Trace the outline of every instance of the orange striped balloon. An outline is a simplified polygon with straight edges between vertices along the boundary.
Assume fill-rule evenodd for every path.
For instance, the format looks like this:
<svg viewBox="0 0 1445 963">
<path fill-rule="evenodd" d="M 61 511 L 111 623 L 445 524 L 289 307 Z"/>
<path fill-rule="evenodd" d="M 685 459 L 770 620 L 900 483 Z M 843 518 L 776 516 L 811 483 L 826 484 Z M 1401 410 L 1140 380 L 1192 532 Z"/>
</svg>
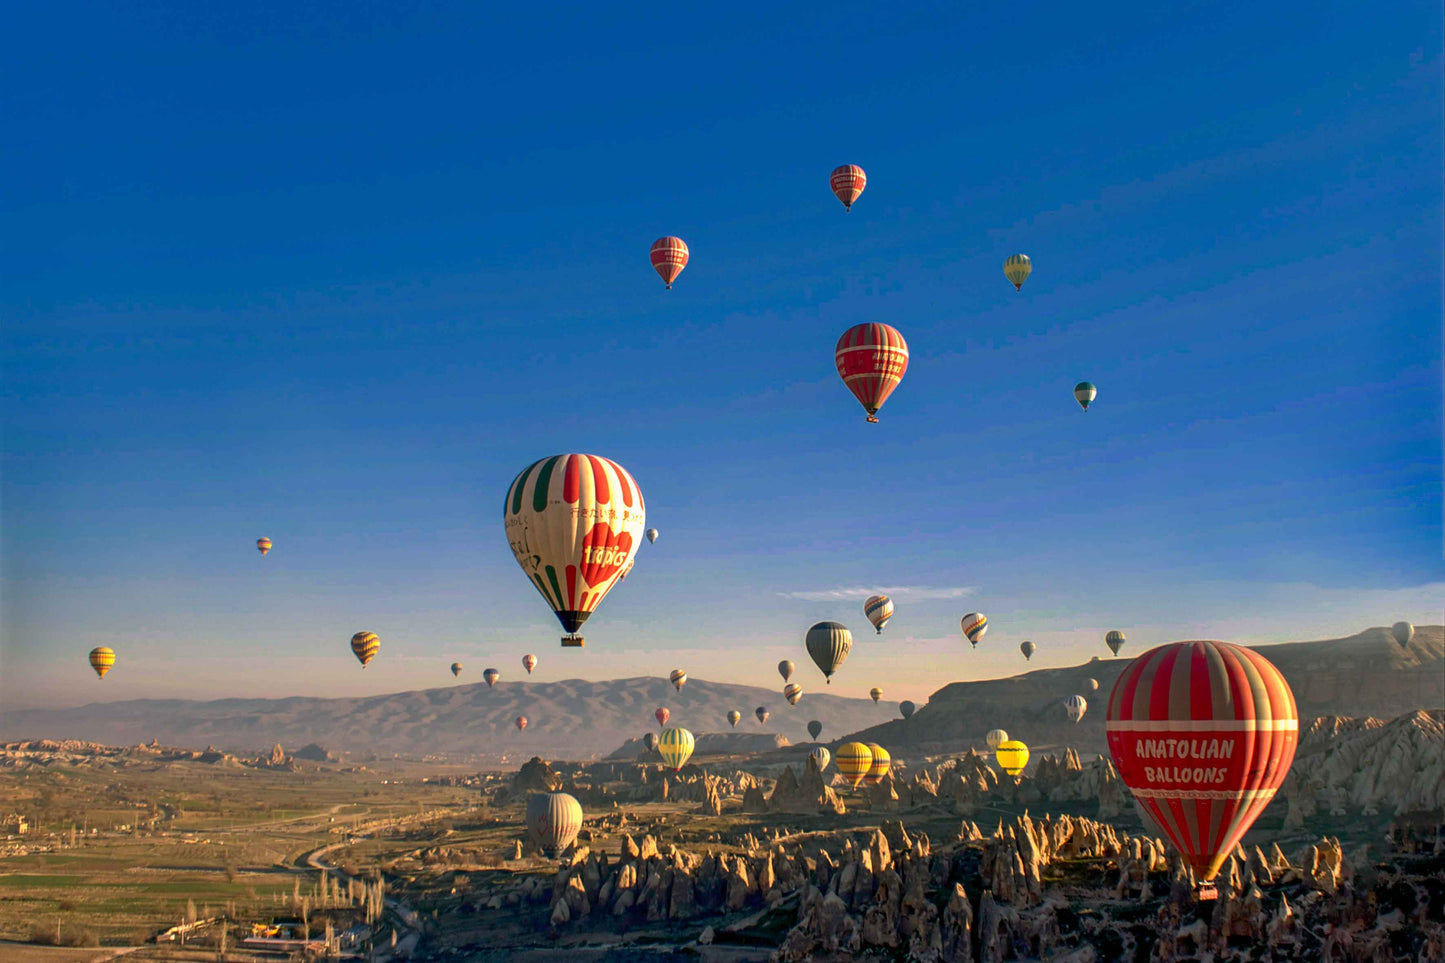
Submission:
<svg viewBox="0 0 1445 963">
<path fill-rule="evenodd" d="M 839 338 L 835 350 L 835 365 L 845 384 L 867 411 L 867 422 L 877 423 L 876 414 L 900 382 L 907 370 L 909 357 L 906 341 L 898 330 L 883 323 L 863 323 L 850 328 Z"/>
<path fill-rule="evenodd" d="M 871 786 L 879 784 L 884 776 L 891 770 L 891 759 L 889 753 L 882 747 L 873 743 L 868 743 L 867 746 L 871 754 L 871 762 L 867 775 L 864 780 L 866 784 Z"/>
<path fill-rule="evenodd" d="M 1118 679 L 1109 699 L 1106 723 L 1108 745 L 1119 774 L 1144 813 L 1176 847 L 1201 880 L 1211 880 L 1280 787 L 1294 758 L 1298 737 L 1298 716 L 1294 697 L 1285 679 L 1271 663 L 1249 648 L 1217 641 L 1184 641 L 1157 647 L 1136 658 Z"/>
<path fill-rule="evenodd" d="M 845 211 L 850 211 L 852 205 L 865 190 L 867 179 L 864 170 L 856 165 L 849 164 L 836 167 L 830 175 L 830 186 L 837 199 L 845 205 Z"/>
<path fill-rule="evenodd" d="M 836 766 L 851 788 L 856 789 L 869 772 L 872 762 L 872 752 L 868 746 L 859 742 L 850 742 L 839 747 L 835 758 Z"/>
<path fill-rule="evenodd" d="M 670 290 L 677 277 L 688 264 L 690 253 L 686 243 L 680 238 L 673 236 L 664 236 L 655 241 L 650 250 L 650 260 L 654 269 L 665 282 L 666 289 Z"/>
<path fill-rule="evenodd" d="M 273 542 L 267 537 L 262 537 L 257 540 L 256 545 L 260 553 L 264 556 L 271 550 Z"/>
<path fill-rule="evenodd" d="M 100 646 L 91 650 L 88 657 L 91 666 L 99 678 L 103 679 L 113 666 L 116 660 L 115 652 L 109 647 Z"/>
<path fill-rule="evenodd" d="M 373 632 L 364 631 L 355 633 L 351 640 L 350 646 L 355 656 L 360 662 L 363 669 L 374 659 L 380 649 L 379 637 Z"/>
</svg>

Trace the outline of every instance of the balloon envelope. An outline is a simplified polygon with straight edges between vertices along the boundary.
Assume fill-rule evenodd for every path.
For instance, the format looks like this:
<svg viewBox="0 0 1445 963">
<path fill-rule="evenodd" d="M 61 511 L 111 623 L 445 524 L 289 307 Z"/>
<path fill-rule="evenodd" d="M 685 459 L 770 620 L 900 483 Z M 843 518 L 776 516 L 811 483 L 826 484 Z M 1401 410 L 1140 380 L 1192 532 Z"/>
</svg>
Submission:
<svg viewBox="0 0 1445 963">
<path fill-rule="evenodd" d="M 650 544 L 655 543 L 660 533 L 656 528 L 650 528 L 646 530 L 645 535 Z"/>
<path fill-rule="evenodd" d="M 867 775 L 872 763 L 872 752 L 868 746 L 859 742 L 850 742 L 838 747 L 836 759 L 837 768 L 847 781 L 850 787 L 856 789 L 860 783 Z"/>
<path fill-rule="evenodd" d="M 986 736 L 986 742 L 990 750 L 996 752 L 1000 745 L 1009 740 L 1009 735 L 1005 730 L 999 729 L 993 729 L 988 732 Z"/>
<path fill-rule="evenodd" d="M 1403 648 L 1407 647 L 1412 639 L 1414 634 L 1414 626 L 1408 622 L 1402 621 L 1394 624 L 1391 631 L 1397 643 Z"/>
<path fill-rule="evenodd" d="M 91 649 L 88 658 L 91 666 L 99 678 L 103 678 L 113 666 L 116 660 L 116 655 L 113 649 L 103 646 Z"/>
<path fill-rule="evenodd" d="M 504 528 L 517 563 L 554 611 L 568 635 L 562 643 L 570 647 L 584 644 L 577 632 L 618 580 L 643 533 L 646 513 L 642 493 L 628 472 L 617 463 L 597 455 L 561 454 L 542 459 L 525 468 L 514 480 L 504 500 Z"/>
<path fill-rule="evenodd" d="M 1004 740 L 995 750 L 995 759 L 1008 775 L 1017 776 L 1023 771 L 1027 764 L 1029 757 L 1028 747 L 1022 742 L 1017 740 Z"/>
<path fill-rule="evenodd" d="M 870 751 L 871 757 L 870 767 L 864 781 L 869 785 L 877 785 L 891 768 L 891 759 L 889 753 L 879 745 L 875 743 L 868 743 L 867 746 Z"/>
<path fill-rule="evenodd" d="M 907 371 L 909 356 L 906 341 L 898 330 L 883 323 L 863 323 L 848 329 L 839 339 L 835 348 L 835 365 L 841 378 L 868 413 L 867 421 L 877 423 L 876 414 L 901 381 Z"/>
<path fill-rule="evenodd" d="M 1097 396 L 1097 389 L 1092 383 L 1086 382 L 1079 382 L 1074 389 L 1074 395 L 1081 408 L 1086 411 Z"/>
<path fill-rule="evenodd" d="M 657 734 L 649 732 L 644 735 L 643 740 L 645 746 L 649 751 L 657 748 L 658 742 L 658 738 Z"/>
<path fill-rule="evenodd" d="M 1093 678 L 1088 678 L 1085 683 L 1090 692 L 1099 690 L 1099 682 Z"/>
<path fill-rule="evenodd" d="M 674 686 L 679 693 L 686 683 L 688 678 L 686 672 L 680 669 L 675 669 L 670 673 L 669 680 Z"/>
<path fill-rule="evenodd" d="M 1036 650 L 1035 644 L 1030 641 L 1025 640 L 1020 645 L 1020 650 L 1025 657 L 1026 661 L 1030 660 L 1032 655 Z"/>
<path fill-rule="evenodd" d="M 1077 694 L 1069 697 L 1065 703 L 1066 712 L 1070 720 L 1077 724 L 1083 717 L 1087 710 L 1087 702 L 1083 696 Z"/>
<path fill-rule="evenodd" d="M 658 750 L 666 763 L 676 771 L 681 769 L 693 752 L 695 744 L 694 736 L 689 730 L 679 727 L 664 729 L 659 738 Z"/>
<path fill-rule="evenodd" d="M 874 595 L 867 599 L 864 604 L 865 615 L 879 635 L 894 613 L 894 603 L 886 595 Z"/>
<path fill-rule="evenodd" d="M 271 550 L 272 546 L 272 540 L 266 537 L 262 537 L 257 540 L 256 545 L 259 551 L 263 556 Z"/>
<path fill-rule="evenodd" d="M 848 656 L 852 643 L 852 637 L 850 631 L 840 623 L 832 621 L 822 621 L 810 627 L 805 636 L 805 648 L 815 664 L 823 671 L 830 684 L 832 674 L 838 669 Z"/>
<path fill-rule="evenodd" d="M 1126 638 L 1123 632 L 1116 630 L 1112 630 L 1106 634 L 1105 639 L 1106 644 L 1114 655 L 1117 655 L 1120 649 L 1126 643 Z"/>
<path fill-rule="evenodd" d="M 822 722 L 816 720 L 812 720 L 807 725 L 807 730 L 811 738 L 815 740 L 819 737 L 823 728 Z"/>
<path fill-rule="evenodd" d="M 824 747 L 818 747 L 810 753 L 809 757 L 814 763 L 820 773 L 826 769 L 831 759 L 831 755 L 828 749 Z"/>
<path fill-rule="evenodd" d="M 869 694 L 873 702 L 877 704 L 880 700 L 883 694 L 883 690 L 878 687 L 870 688 Z"/>
<path fill-rule="evenodd" d="M 1027 255 L 1017 254 L 1008 257 L 1004 263 L 1004 272 L 1009 281 L 1015 285 L 1016 291 L 1021 289 L 1022 284 L 1027 279 L 1031 272 L 1031 260 Z"/>
<path fill-rule="evenodd" d="M 755 709 L 755 715 L 760 724 L 764 724 L 769 717 L 770 714 L 766 707 L 760 706 Z"/>
<path fill-rule="evenodd" d="M 528 654 L 523 657 L 522 662 L 524 668 L 529 675 L 530 675 L 537 664 L 538 660 L 536 655 L 532 654 Z"/>
<path fill-rule="evenodd" d="M 462 665 L 458 662 L 451 663 L 450 669 L 454 677 L 458 676 L 462 670 Z"/>
<path fill-rule="evenodd" d="M 784 687 L 783 693 L 790 705 L 796 705 L 800 699 L 803 692 L 801 685 L 796 683 L 791 683 Z"/>
<path fill-rule="evenodd" d="M 580 804 L 572 795 L 560 792 L 547 793 L 534 793 L 528 796 L 525 819 L 529 838 L 531 842 L 550 856 L 557 857 L 573 844 L 582 826 L 583 814 Z"/>
<path fill-rule="evenodd" d="M 975 647 L 987 631 L 987 620 L 985 615 L 981 613 L 968 613 L 961 619 L 961 628 L 965 636 L 971 643 Z"/>
<path fill-rule="evenodd" d="M 1155 647 L 1132 661 L 1116 681 L 1107 707 L 1106 730 L 1110 751 L 1121 778 L 1155 826 L 1169 839 L 1201 880 L 1211 880 L 1283 782 L 1294 757 L 1298 738 L 1298 716 L 1294 697 L 1285 679 L 1267 659 L 1248 648 L 1218 641 L 1184 641 Z"/>
<path fill-rule="evenodd" d="M 786 683 L 790 679 L 795 670 L 795 663 L 791 660 L 783 660 L 778 663 L 778 672 Z"/>
<path fill-rule="evenodd" d="M 910 718 L 916 712 L 916 705 L 911 701 L 906 700 L 899 704 L 900 715 L 906 720 Z"/>
<path fill-rule="evenodd" d="M 734 727 L 738 724 L 742 717 L 741 711 L 736 710 L 730 710 L 727 714 L 727 719 L 731 726 Z"/>
<path fill-rule="evenodd" d="M 364 668 L 374 659 L 379 650 L 379 637 L 373 632 L 362 631 L 355 633 L 350 642 L 351 650 Z"/>
<path fill-rule="evenodd" d="M 516 719 L 514 724 L 519 731 L 524 730 L 528 724 L 528 719 L 524 716 L 518 716 Z"/>
<path fill-rule="evenodd" d="M 664 281 L 666 288 L 670 290 L 673 283 L 689 261 L 690 253 L 686 244 L 681 238 L 673 236 L 664 236 L 655 241 L 650 250 L 650 261 L 655 270 Z"/>
<path fill-rule="evenodd" d="M 498 670 L 494 668 L 486 668 L 483 673 L 483 678 L 489 687 L 494 687 L 496 683 L 500 678 L 500 674 Z"/>
<path fill-rule="evenodd" d="M 665 707 L 659 707 L 654 711 L 654 716 L 660 727 L 665 727 L 667 722 L 670 717 L 670 711 Z"/>
<path fill-rule="evenodd" d="M 845 211 L 851 210 L 851 206 L 863 192 L 866 186 L 866 174 L 860 166 L 851 164 L 836 167 L 830 174 L 830 188 L 838 199 L 845 207 Z"/>
</svg>

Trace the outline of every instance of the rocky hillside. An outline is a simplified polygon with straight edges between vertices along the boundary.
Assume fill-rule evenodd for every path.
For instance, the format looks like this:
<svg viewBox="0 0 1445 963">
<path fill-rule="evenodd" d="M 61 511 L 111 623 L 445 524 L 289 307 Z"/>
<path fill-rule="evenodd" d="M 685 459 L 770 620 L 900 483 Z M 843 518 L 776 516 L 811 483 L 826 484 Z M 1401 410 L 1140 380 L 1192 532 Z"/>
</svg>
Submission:
<svg viewBox="0 0 1445 963">
<path fill-rule="evenodd" d="M 1399 814 L 1421 811 L 1439 812 L 1445 805 L 1445 710 L 1411 712 L 1385 724 L 1373 719 L 1359 720 L 1359 726 L 1347 725 L 1356 720 L 1330 720 L 1330 725 L 1313 727 L 1341 730 L 1331 739 L 1316 738 L 1302 745 L 1280 794 L 1289 806 L 1288 824 L 1303 825 L 1304 820 L 1325 809 L 1334 815 L 1386 813 Z"/>
<path fill-rule="evenodd" d="M 948 752 L 972 745 L 980 746 L 987 730 L 997 727 L 1035 747 L 1073 746 L 1086 756 L 1107 752 L 1104 736 L 1104 717 L 1109 692 L 1131 659 L 1094 659 L 1073 668 L 1041 669 L 1010 678 L 971 682 L 954 682 L 937 691 L 908 721 L 898 719 L 860 731 L 857 737 L 884 745 L 893 752 Z M 1388 719 L 1417 710 L 1445 707 L 1445 626 L 1419 626 L 1408 649 L 1401 650 L 1386 627 L 1371 628 L 1348 638 L 1255 647 L 1282 672 L 1294 692 L 1302 721 L 1322 716 L 1352 717 L 1362 720 L 1373 717 Z M 1074 693 L 1083 694 L 1090 704 L 1085 718 L 1077 725 L 1067 721 L 1063 701 Z M 1097 692 L 1090 689 L 1089 678 L 1100 683 Z M 1140 646 L 1131 654 L 1140 655 L 1148 647 Z"/>
<path fill-rule="evenodd" d="M 815 718 L 823 723 L 825 735 L 845 733 L 897 712 L 897 705 L 809 692 L 795 708 L 773 690 L 690 679 L 679 695 L 665 678 L 632 678 L 608 681 L 500 682 L 494 689 L 479 683 L 361 698 L 234 699 L 214 701 L 138 700 L 55 710 L 28 710 L 0 713 L 0 739 L 73 738 L 126 746 L 157 739 L 169 744 L 213 744 L 232 751 L 250 753 L 281 745 L 319 744 L 362 761 L 370 754 L 483 756 L 507 754 L 579 758 L 609 752 L 628 739 L 659 729 L 652 713 L 657 706 L 669 707 L 672 724 L 686 726 L 698 734 L 730 731 L 724 715 L 733 708 L 745 715 L 735 732 L 780 735 L 795 743 L 807 740 L 806 723 Z M 763 704 L 772 712 L 767 725 L 758 725 L 752 711 Z M 527 730 L 518 733 L 512 722 L 521 714 L 529 719 Z"/>
</svg>

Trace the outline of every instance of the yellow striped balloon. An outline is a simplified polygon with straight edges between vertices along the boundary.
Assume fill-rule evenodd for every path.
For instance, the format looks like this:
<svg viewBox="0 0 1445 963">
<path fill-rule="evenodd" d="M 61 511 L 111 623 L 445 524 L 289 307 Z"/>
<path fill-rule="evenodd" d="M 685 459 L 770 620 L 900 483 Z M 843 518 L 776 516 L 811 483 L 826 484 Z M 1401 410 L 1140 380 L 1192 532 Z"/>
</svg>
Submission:
<svg viewBox="0 0 1445 963">
<path fill-rule="evenodd" d="M 860 783 L 867 775 L 872 763 L 872 752 L 868 745 L 858 742 L 851 742 L 840 746 L 835 757 L 836 766 L 851 788 L 856 789 Z"/>
<path fill-rule="evenodd" d="M 265 555 L 272 549 L 272 541 L 267 537 L 262 537 L 257 540 L 256 544 L 260 554 Z"/>
<path fill-rule="evenodd" d="M 866 744 L 871 752 L 871 763 L 865 781 L 868 786 L 877 785 L 883 777 L 891 768 L 891 759 L 889 753 L 882 747 L 873 743 Z"/>
<path fill-rule="evenodd" d="M 99 678 L 103 678 L 113 666 L 116 660 L 116 656 L 113 650 L 108 647 L 101 646 L 91 650 L 89 654 L 89 663 Z"/>
<path fill-rule="evenodd" d="M 680 770 L 686 763 L 694 751 L 695 741 L 693 734 L 687 729 L 679 727 L 671 727 L 663 730 L 659 737 L 657 749 L 664 761 L 676 771 Z"/>
<path fill-rule="evenodd" d="M 796 705 L 800 699 L 803 693 L 801 685 L 796 683 L 791 683 L 784 687 L 783 693 L 788 702 L 792 705 Z"/>
<path fill-rule="evenodd" d="M 688 678 L 686 672 L 680 669 L 675 669 L 670 673 L 669 680 L 674 686 L 679 693 L 686 683 Z"/>
<path fill-rule="evenodd" d="M 1007 258 L 1004 264 L 1004 272 L 1009 281 L 1014 284 L 1017 290 L 1021 290 L 1021 286 L 1029 276 L 1032 269 L 1029 257 L 1023 254 L 1017 254 Z"/>
<path fill-rule="evenodd" d="M 364 669 L 375 657 L 379 650 L 379 637 L 373 632 L 364 631 L 355 633 L 350 642 L 352 651 Z"/>
<path fill-rule="evenodd" d="M 995 759 L 1007 774 L 1011 776 L 1018 776 L 1025 768 L 1029 759 L 1029 749 L 1023 742 L 1016 740 L 1006 740 L 999 745 L 995 751 Z"/>
<path fill-rule="evenodd" d="M 869 694 L 873 702 L 877 704 L 880 700 L 883 694 L 884 694 L 882 689 L 878 687 L 870 689 Z"/>
</svg>

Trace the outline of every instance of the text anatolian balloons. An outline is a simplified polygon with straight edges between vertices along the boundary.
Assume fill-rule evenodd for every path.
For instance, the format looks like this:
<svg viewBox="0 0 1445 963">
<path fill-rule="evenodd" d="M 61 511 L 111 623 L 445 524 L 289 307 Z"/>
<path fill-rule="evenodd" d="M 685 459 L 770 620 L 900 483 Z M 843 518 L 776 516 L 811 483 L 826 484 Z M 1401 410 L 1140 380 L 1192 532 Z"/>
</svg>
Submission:
<svg viewBox="0 0 1445 963">
<path fill-rule="evenodd" d="M 866 422 L 878 423 L 876 414 L 901 381 L 907 371 L 909 356 L 907 343 L 897 329 L 883 323 L 863 323 L 847 329 L 835 345 L 835 365 L 841 378 L 867 412 Z"/>
<path fill-rule="evenodd" d="M 1294 696 L 1282 675 L 1266 658 L 1247 648 L 1218 641 L 1183 641 L 1159 646 L 1136 658 L 1116 681 L 1109 700 L 1106 721 L 1107 740 L 1117 771 L 1144 813 L 1173 844 L 1201 881 L 1211 880 L 1282 784 L 1294 757 L 1298 739 L 1298 716 Z"/>
<path fill-rule="evenodd" d="M 567 635 L 561 644 L 574 647 L 585 644 L 577 632 L 618 580 L 645 528 L 645 508 L 642 493 L 628 472 L 617 463 L 597 455 L 561 454 L 542 459 L 525 468 L 514 480 L 504 501 L 505 532 L 518 564 L 556 614 Z"/>
<path fill-rule="evenodd" d="M 650 261 L 655 270 L 664 281 L 666 287 L 669 291 L 677 277 L 687 265 L 690 257 L 688 246 L 681 238 L 673 236 L 664 236 L 655 241 L 650 250 Z"/>
</svg>

